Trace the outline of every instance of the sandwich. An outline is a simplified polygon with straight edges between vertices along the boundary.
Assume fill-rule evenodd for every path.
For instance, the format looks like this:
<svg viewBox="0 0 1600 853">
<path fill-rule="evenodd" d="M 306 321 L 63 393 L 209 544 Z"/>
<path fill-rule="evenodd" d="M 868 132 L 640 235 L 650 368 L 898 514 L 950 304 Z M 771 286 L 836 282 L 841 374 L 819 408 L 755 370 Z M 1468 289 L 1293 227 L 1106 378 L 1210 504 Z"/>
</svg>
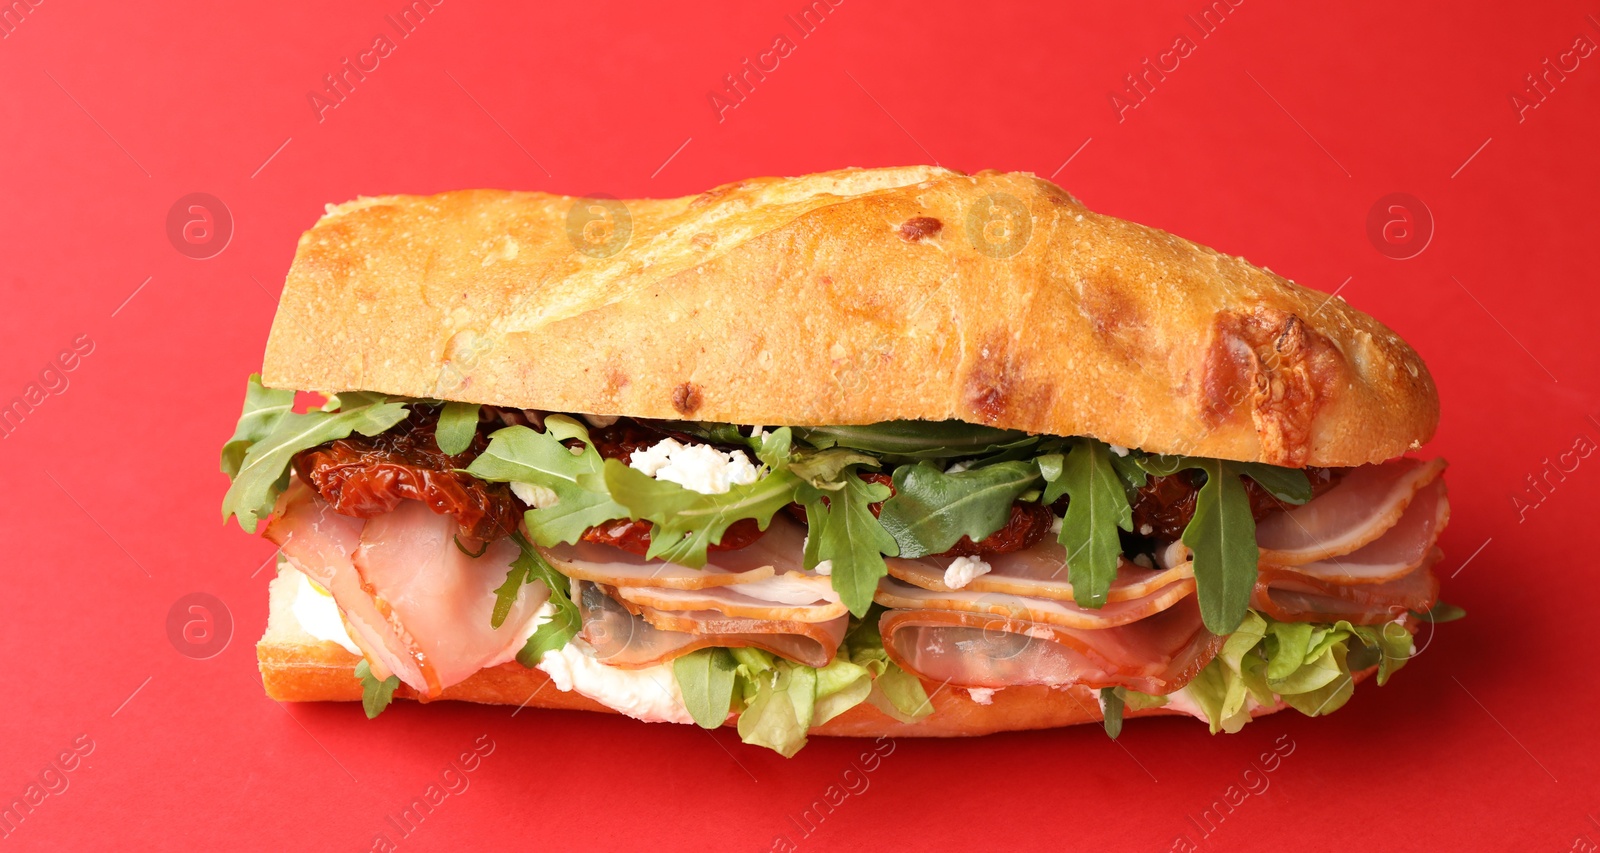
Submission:
<svg viewBox="0 0 1600 853">
<path fill-rule="evenodd" d="M 279 547 L 268 625 L 256 651 L 266 694 L 280 701 L 360 701 L 371 718 L 397 699 L 466 701 L 621 713 L 645 721 L 735 728 L 743 741 L 791 755 L 811 736 L 959 736 L 1097 722 L 1114 738 L 1131 716 L 1189 715 L 1217 734 L 1287 707 L 1314 717 L 1338 709 L 1366 679 L 1383 685 L 1439 623 L 1462 613 L 1439 600 L 1438 539 L 1450 516 L 1441 460 L 1416 455 L 1438 423 L 1437 391 L 1421 358 L 1388 328 L 1342 301 L 1168 233 L 1093 213 L 1063 189 L 1029 174 L 904 167 L 746 180 L 680 199 L 627 201 L 487 190 L 369 198 L 333 206 L 299 241 L 258 374 L 250 377 L 237 430 L 223 448 L 224 516 Z"/>
</svg>

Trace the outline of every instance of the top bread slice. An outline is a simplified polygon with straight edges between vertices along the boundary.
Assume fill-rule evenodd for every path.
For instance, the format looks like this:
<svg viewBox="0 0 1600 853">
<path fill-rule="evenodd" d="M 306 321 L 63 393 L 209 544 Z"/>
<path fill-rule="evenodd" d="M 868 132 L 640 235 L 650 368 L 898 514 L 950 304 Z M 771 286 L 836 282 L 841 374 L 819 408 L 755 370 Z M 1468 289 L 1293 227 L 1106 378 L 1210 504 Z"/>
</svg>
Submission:
<svg viewBox="0 0 1600 853">
<path fill-rule="evenodd" d="M 368 198 L 333 207 L 300 241 L 267 346 L 263 380 L 268 386 L 330 392 L 357 390 L 552 411 L 772 425 L 858 424 L 898 419 L 950 419 L 1056 435 L 1084 435 L 1142 450 L 1294 466 L 1352 466 L 1394 458 L 1430 439 L 1439 416 L 1435 386 L 1421 358 L 1387 327 L 1341 301 L 1172 234 L 1091 212 L 1059 186 L 1028 174 L 904 167 L 745 180 L 682 199 L 620 201 L 489 190 Z"/>
</svg>

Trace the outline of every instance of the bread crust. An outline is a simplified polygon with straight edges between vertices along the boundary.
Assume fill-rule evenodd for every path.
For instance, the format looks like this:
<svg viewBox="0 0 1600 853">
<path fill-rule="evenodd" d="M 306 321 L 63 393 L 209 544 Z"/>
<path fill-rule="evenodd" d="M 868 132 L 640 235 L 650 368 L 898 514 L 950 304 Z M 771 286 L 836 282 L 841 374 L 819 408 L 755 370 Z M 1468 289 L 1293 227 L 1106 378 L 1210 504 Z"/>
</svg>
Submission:
<svg viewBox="0 0 1600 853">
<path fill-rule="evenodd" d="M 1350 466 L 1393 458 L 1431 438 L 1439 414 L 1435 387 L 1420 357 L 1385 326 L 1342 302 L 1231 257 L 1161 231 L 1093 213 L 1062 189 L 1030 174 L 904 167 L 745 180 L 687 198 L 605 202 L 539 193 L 472 190 L 429 196 L 385 196 L 334 206 L 300 241 L 269 339 L 263 377 L 269 386 L 330 392 L 362 390 L 554 411 L 743 423 L 809 425 L 948 418 L 1055 435 L 1085 435 L 1144 450 L 1290 465 Z"/>
<path fill-rule="evenodd" d="M 1059 690 L 1042 686 L 1017 686 L 995 691 L 987 705 L 973 701 L 966 690 L 924 682 L 935 709 L 933 714 L 912 723 L 901 723 L 864 702 L 810 731 L 813 735 L 867 737 L 958 737 L 1101 722 L 1101 710 L 1093 691 L 1082 686 Z M 278 701 L 358 701 L 363 697 L 354 670 L 361 658 L 335 643 L 314 638 L 302 629 L 291 611 L 296 582 L 288 570 L 272 582 L 268 629 L 257 646 L 258 664 L 267 696 Z M 442 699 L 526 707 L 618 713 L 580 693 L 559 691 L 544 672 L 511 662 L 481 671 L 443 691 Z M 1126 711 L 1126 717 L 1182 715 L 1163 708 Z M 395 698 L 418 699 L 416 692 L 402 683 L 395 692 Z M 1280 706 L 1255 709 L 1255 717 L 1281 710 Z M 1358 683 L 1369 671 L 1355 675 Z"/>
</svg>

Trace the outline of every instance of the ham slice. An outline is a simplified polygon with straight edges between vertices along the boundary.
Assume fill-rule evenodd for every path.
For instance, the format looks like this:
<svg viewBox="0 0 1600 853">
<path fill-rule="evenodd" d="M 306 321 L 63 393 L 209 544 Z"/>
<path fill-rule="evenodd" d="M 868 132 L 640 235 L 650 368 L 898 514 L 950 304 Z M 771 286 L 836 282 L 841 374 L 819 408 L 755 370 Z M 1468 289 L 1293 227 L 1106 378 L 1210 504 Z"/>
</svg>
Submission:
<svg viewBox="0 0 1600 853">
<path fill-rule="evenodd" d="M 1205 630 L 1195 598 L 1191 596 L 1160 613 L 1119 627 L 1086 631 L 1001 616 L 946 610 L 891 610 L 879 622 L 888 654 L 900 667 L 928 681 L 967 688 L 1000 688 L 1017 685 L 1086 686 L 1093 688 L 1120 686 L 1160 696 L 1181 688 L 1213 658 L 1223 640 Z"/>
<path fill-rule="evenodd" d="M 454 542 L 461 528 L 452 516 L 435 514 L 423 502 L 404 500 L 392 511 L 364 521 L 337 515 L 322 499 L 297 482 L 291 485 L 266 531 L 267 538 L 279 544 L 292 563 L 330 591 L 378 678 L 392 673 L 427 699 L 483 668 L 511 659 L 521 649 L 548 594 L 541 583 L 524 584 L 500 629 L 490 627 L 496 588 L 503 582 L 519 548 L 509 537 L 496 540 L 478 557 L 467 556 Z"/>
<path fill-rule="evenodd" d="M 818 623 L 832 621 L 849 612 L 826 576 L 791 572 L 784 575 L 759 581 L 694 590 L 648 587 L 616 587 L 616 596 L 626 603 L 671 612 L 714 611 L 730 617 Z"/>
<path fill-rule="evenodd" d="M 1362 466 L 1349 470 L 1334 488 L 1301 506 L 1269 516 L 1256 525 L 1257 542 L 1263 563 L 1282 566 L 1301 565 L 1352 552 L 1378 538 L 1397 523 L 1415 496 L 1442 473 L 1446 464 L 1442 458 L 1426 461 L 1403 457 L 1378 465 Z"/>
<path fill-rule="evenodd" d="M 1252 597 L 1252 607 L 1280 621 L 1304 621 L 1327 622 L 1346 620 L 1354 624 L 1373 625 L 1391 621 L 1408 612 L 1426 612 L 1437 602 L 1439 583 L 1430 568 L 1442 558 L 1442 551 L 1434 547 L 1418 567 L 1394 579 L 1373 583 L 1341 583 L 1309 577 L 1299 572 L 1298 568 L 1262 567 Z"/>
<path fill-rule="evenodd" d="M 695 590 L 762 580 L 802 568 L 802 556 L 805 528 L 781 514 L 774 517 L 766 533 L 749 546 L 737 549 L 711 552 L 707 564 L 699 570 L 656 559 L 651 560 L 610 545 L 585 542 L 540 549 L 553 566 L 566 576 L 615 587 L 652 587 Z"/>
<path fill-rule="evenodd" d="M 583 638 L 593 646 L 598 660 L 605 664 L 630 669 L 652 666 L 706 647 L 754 647 L 805 665 L 820 668 L 832 661 L 850 622 L 847 614 L 827 622 L 815 623 L 729 617 L 715 611 L 660 611 L 639 606 L 637 615 L 596 585 L 579 581 L 574 584 L 583 622 Z"/>
<path fill-rule="evenodd" d="M 1107 629 L 1141 620 L 1170 608 L 1193 593 L 1196 582 L 1190 576 L 1155 589 L 1142 597 L 1111 602 L 1098 609 L 1082 608 L 1070 600 L 1065 601 L 963 589 L 949 592 L 928 590 L 891 578 L 882 579 L 874 598 L 876 602 L 890 608 L 920 610 L 946 610 L 998 616 L 1085 631 Z"/>
<path fill-rule="evenodd" d="M 1428 560 L 1449 517 L 1449 505 L 1443 478 L 1435 478 L 1419 490 L 1396 523 L 1375 540 L 1347 554 L 1329 557 L 1312 562 L 1285 567 L 1300 575 L 1333 584 L 1371 584 L 1392 581 L 1415 570 Z M 1273 568 L 1263 558 L 1263 568 Z"/>
<path fill-rule="evenodd" d="M 990 565 L 990 571 L 974 578 L 960 589 L 971 591 L 1026 596 L 1070 602 L 1074 600 L 1073 588 L 1067 577 L 1065 548 L 1057 540 L 1047 539 L 1028 548 L 1014 552 L 984 555 L 982 559 Z M 1147 570 L 1124 559 L 1120 562 L 1117 575 L 1106 598 L 1111 603 L 1144 597 L 1163 587 L 1192 577 L 1192 566 L 1184 563 L 1166 571 Z M 912 560 L 893 558 L 885 560 L 891 576 L 927 590 L 946 592 L 953 591 L 944 582 L 945 571 L 956 557 L 935 557 Z"/>
</svg>

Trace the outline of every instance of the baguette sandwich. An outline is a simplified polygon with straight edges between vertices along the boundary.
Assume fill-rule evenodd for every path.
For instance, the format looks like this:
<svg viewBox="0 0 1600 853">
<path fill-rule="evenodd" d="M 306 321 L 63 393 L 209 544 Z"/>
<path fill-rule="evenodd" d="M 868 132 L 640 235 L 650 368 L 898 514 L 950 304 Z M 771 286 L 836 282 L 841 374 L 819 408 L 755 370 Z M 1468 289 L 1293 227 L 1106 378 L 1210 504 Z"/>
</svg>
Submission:
<svg viewBox="0 0 1600 853">
<path fill-rule="evenodd" d="M 267 695 L 283 701 L 360 700 L 371 717 L 397 698 L 613 711 L 648 721 L 736 727 L 743 740 L 791 755 L 812 735 L 958 736 L 1101 721 L 1114 738 L 1126 716 L 1196 716 L 1215 734 L 1285 707 L 1313 716 L 1339 708 L 1368 675 L 1380 685 L 1415 653 L 1417 631 L 1460 614 L 1438 600 L 1438 538 L 1449 517 L 1441 460 L 1415 457 L 1439 418 L 1435 385 L 1418 354 L 1372 317 L 1240 260 L 1162 232 L 1091 212 L 1064 190 L 1033 175 L 907 167 L 747 180 L 681 199 L 623 201 L 488 190 L 367 198 L 332 207 L 300 240 L 265 351 L 221 466 L 231 479 L 222 513 L 281 549 L 259 664 Z"/>
</svg>

